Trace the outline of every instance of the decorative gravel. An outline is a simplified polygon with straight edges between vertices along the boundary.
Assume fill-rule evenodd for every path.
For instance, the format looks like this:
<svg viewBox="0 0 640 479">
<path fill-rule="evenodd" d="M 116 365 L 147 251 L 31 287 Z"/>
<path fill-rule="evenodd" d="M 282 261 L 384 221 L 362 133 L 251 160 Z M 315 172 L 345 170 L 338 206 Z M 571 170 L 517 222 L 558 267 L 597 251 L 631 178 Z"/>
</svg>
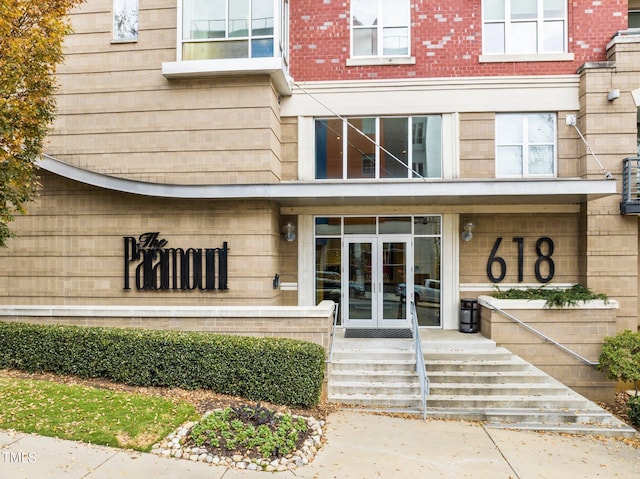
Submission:
<svg viewBox="0 0 640 479">
<path fill-rule="evenodd" d="M 303 417 L 309 428 L 310 433 L 300 449 L 284 457 L 278 458 L 269 458 L 251 457 L 247 455 L 239 454 L 228 456 L 217 455 L 210 452 L 206 448 L 184 446 L 185 439 L 196 422 L 192 422 L 185 424 L 152 447 L 151 453 L 164 457 L 170 457 L 222 466 L 229 468 L 271 472 L 278 472 L 297 469 L 306 465 L 313 460 L 322 443 L 324 421 L 319 421 L 312 417 Z M 296 418 L 301 416 L 292 416 Z"/>
</svg>

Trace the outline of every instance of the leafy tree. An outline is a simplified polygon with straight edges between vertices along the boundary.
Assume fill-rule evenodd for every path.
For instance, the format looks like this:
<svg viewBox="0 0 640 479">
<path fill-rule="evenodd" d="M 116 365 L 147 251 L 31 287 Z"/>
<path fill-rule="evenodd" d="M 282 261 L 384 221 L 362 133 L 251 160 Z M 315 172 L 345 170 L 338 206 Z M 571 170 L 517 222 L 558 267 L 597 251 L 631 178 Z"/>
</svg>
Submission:
<svg viewBox="0 0 640 479">
<path fill-rule="evenodd" d="M 62 41 L 70 29 L 67 13 L 83 0 L 1 0 L 0 5 L 0 247 L 6 246 L 7 239 L 13 236 L 8 224 L 14 220 L 14 215 L 26 213 L 25 204 L 36 197 L 39 185 L 36 167 L 37 159 L 42 150 L 43 143 L 55 113 L 56 67 L 63 59 Z"/>
</svg>

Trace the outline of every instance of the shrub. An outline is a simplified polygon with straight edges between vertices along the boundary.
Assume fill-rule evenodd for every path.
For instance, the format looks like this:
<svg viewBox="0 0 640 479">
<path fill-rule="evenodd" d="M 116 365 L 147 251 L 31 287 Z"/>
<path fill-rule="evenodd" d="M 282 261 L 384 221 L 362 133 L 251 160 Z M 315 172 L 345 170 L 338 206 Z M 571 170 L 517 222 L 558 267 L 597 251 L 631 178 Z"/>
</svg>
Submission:
<svg viewBox="0 0 640 479">
<path fill-rule="evenodd" d="M 318 403 L 324 376 L 325 350 L 317 344 L 284 338 L 260 338 L 222 335 L 198 332 L 87 327 L 14 323 L 0 323 L 0 368 L 11 368 L 29 371 L 45 371 L 88 378 L 100 377 L 131 385 L 209 389 L 221 393 L 296 407 L 308 407 Z"/>
<path fill-rule="evenodd" d="M 638 383 L 640 380 L 640 333 L 627 330 L 612 337 L 605 337 L 603 345 L 602 352 L 599 359 L 599 369 L 605 371 L 608 378 L 615 380 L 627 382 L 634 382 L 636 394 L 638 396 Z"/>
<path fill-rule="evenodd" d="M 546 300 L 546 306 L 551 307 L 557 307 L 574 306 L 580 302 L 599 299 L 604 301 L 608 301 L 607 295 L 600 293 L 593 293 L 587 288 L 579 284 L 575 284 L 570 288 L 566 289 L 550 288 L 544 286 L 536 288 L 527 288 L 523 289 L 513 288 L 508 290 L 502 291 L 498 288 L 492 295 L 498 299 L 521 299 L 530 300 L 541 299 Z"/>
<path fill-rule="evenodd" d="M 640 426 L 640 396 L 636 395 L 636 396 L 630 398 L 628 402 L 628 408 L 629 406 L 628 415 L 630 420 L 634 425 Z"/>
</svg>

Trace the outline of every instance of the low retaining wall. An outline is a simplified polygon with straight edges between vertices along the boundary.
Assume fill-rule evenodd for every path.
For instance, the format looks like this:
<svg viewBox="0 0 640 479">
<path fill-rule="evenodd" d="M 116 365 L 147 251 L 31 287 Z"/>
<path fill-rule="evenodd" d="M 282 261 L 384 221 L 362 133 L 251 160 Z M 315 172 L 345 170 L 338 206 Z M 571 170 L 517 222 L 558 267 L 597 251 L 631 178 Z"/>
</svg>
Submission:
<svg viewBox="0 0 640 479">
<path fill-rule="evenodd" d="M 270 306 L 179 307 L 81 306 L 0 306 L 0 321 L 6 321 L 46 324 L 63 324 L 67 325 L 159 329 L 189 331 L 200 331 L 224 334 L 263 337 L 279 337 L 303 340 L 319 344 L 328 351 L 335 304 L 330 301 L 323 301 L 318 306 L 306 307 Z"/>
<path fill-rule="evenodd" d="M 590 361 L 597 362 L 602 349 L 604 337 L 617 335 L 616 318 L 618 302 L 611 300 L 607 303 L 599 300 L 586 302 L 579 305 L 560 308 L 548 308 L 545 300 L 506 300 L 485 296 L 480 296 L 481 333 L 524 359 L 584 396 L 594 401 L 612 402 L 616 388 L 616 382 L 606 379 L 605 374 L 586 364 L 496 311 L 494 307 L 501 309 Z"/>
</svg>

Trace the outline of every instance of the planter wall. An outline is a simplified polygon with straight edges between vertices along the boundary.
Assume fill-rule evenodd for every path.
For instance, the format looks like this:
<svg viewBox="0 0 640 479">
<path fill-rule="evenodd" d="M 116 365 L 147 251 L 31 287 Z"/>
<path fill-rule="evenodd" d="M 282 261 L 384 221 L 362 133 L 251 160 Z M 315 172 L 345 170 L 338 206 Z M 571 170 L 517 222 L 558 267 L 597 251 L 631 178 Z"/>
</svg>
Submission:
<svg viewBox="0 0 640 479">
<path fill-rule="evenodd" d="M 594 367 L 586 364 L 496 311 L 493 307 L 500 308 L 559 343 L 591 361 L 597 362 L 601 351 L 604 338 L 617 334 L 616 317 L 618 302 L 611 300 L 607 303 L 599 300 L 586 302 L 573 307 L 549 308 L 544 300 L 499 300 L 489 296 L 480 296 L 481 333 L 547 373 L 559 381 L 591 400 L 609 402 L 613 400 L 616 388 L 615 382 L 606 379 L 605 375 Z"/>
</svg>

